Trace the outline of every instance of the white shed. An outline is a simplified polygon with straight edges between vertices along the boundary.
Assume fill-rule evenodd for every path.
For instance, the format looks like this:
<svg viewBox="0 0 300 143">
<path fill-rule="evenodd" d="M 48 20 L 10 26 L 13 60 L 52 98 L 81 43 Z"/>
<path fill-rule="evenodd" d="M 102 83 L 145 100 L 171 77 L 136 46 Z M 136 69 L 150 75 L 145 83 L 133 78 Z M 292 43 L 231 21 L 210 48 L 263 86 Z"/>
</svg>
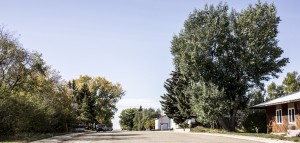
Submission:
<svg viewBox="0 0 300 143">
<path fill-rule="evenodd" d="M 170 118 L 169 118 L 165 115 L 161 117 L 160 118 L 155 120 L 155 130 L 167 130 L 172 129 L 170 128 L 171 126 Z"/>
</svg>

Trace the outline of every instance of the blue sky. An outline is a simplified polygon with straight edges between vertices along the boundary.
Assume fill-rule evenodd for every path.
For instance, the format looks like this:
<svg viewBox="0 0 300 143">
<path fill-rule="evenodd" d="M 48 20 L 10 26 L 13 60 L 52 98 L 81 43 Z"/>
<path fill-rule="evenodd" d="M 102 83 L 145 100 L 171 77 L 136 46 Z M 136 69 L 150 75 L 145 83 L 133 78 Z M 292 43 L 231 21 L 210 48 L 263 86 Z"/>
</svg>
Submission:
<svg viewBox="0 0 300 143">
<path fill-rule="evenodd" d="M 119 128 L 118 121 L 118 115 L 121 110 L 125 108 L 142 106 L 149 107 L 160 108 L 159 100 L 161 95 L 165 92 L 163 85 L 165 80 L 169 77 L 169 73 L 173 70 L 172 59 L 170 52 L 170 42 L 174 34 L 176 34 L 183 28 L 183 24 L 189 14 L 196 8 L 202 9 L 205 4 L 217 4 L 221 1 L 197 0 L 109 0 L 105 1 L 87 0 L 50 0 L 46 1 L 26 0 L 6 0 L 1 2 L 0 17 L 0 24 L 15 34 L 26 49 L 38 51 L 43 54 L 43 59 L 56 70 L 60 71 L 63 79 L 68 80 L 79 77 L 79 75 L 101 76 L 113 82 L 122 84 L 126 94 L 123 98 L 117 105 L 119 110 L 114 120 L 114 128 Z M 267 1 L 275 3 L 278 13 L 282 20 L 279 26 L 279 45 L 283 48 L 285 52 L 282 56 L 290 58 L 290 62 L 285 68 L 279 79 L 275 80 L 280 83 L 287 72 L 295 70 L 300 72 L 299 58 L 300 24 L 299 7 L 300 1 L 296 0 L 282 1 Z M 227 4 L 238 11 L 247 7 L 251 3 L 256 1 L 245 0 L 241 1 L 227 0 Z"/>
</svg>

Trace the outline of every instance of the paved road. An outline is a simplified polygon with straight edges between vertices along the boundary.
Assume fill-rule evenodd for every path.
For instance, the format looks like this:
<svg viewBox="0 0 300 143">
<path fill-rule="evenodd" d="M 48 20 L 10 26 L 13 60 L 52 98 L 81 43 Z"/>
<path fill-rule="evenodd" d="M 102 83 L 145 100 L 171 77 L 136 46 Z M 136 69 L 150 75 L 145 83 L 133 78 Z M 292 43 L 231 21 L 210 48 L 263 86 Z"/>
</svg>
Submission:
<svg viewBox="0 0 300 143">
<path fill-rule="evenodd" d="M 133 132 L 121 131 L 112 131 L 114 132 L 109 132 L 89 133 L 76 137 L 70 139 L 66 141 L 63 142 L 66 143 L 199 143 L 253 143 L 260 143 L 257 141 L 252 141 L 241 139 L 232 138 L 217 136 L 206 135 L 200 134 L 180 133 L 172 132 L 137 132 L 131 131 Z"/>
</svg>

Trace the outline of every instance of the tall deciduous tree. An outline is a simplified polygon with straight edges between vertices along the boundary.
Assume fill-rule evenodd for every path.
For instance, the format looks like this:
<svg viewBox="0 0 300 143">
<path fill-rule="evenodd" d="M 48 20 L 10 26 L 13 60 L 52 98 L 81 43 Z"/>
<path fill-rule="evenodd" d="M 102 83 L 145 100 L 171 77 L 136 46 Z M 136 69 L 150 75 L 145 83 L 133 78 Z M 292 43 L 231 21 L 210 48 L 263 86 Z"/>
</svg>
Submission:
<svg viewBox="0 0 300 143">
<path fill-rule="evenodd" d="M 82 116 L 85 117 L 89 117 L 88 123 L 95 123 L 104 124 L 108 126 L 112 126 L 112 120 L 115 113 L 117 111 L 116 104 L 121 98 L 125 93 L 122 88 L 120 84 L 114 84 L 101 77 L 95 77 L 95 78 L 85 75 L 79 78 L 74 80 L 73 82 L 69 82 L 69 87 L 74 95 L 74 109 L 78 111 L 79 119 L 81 119 L 82 115 L 90 115 L 88 116 Z M 83 100 L 87 97 L 86 101 Z M 81 107 L 84 105 L 86 107 Z M 85 113 L 88 112 L 89 114 Z"/>
<path fill-rule="evenodd" d="M 235 131 L 236 121 L 236 116 L 238 111 L 246 107 L 249 98 L 246 93 L 253 87 L 263 87 L 263 81 L 266 81 L 273 77 L 277 77 L 277 73 L 282 72 L 282 67 L 288 63 L 288 58 L 281 58 L 283 51 L 278 45 L 278 41 L 276 37 L 278 33 L 277 29 L 280 19 L 277 15 L 275 5 L 263 4 L 259 2 L 253 6 L 251 5 L 246 9 L 239 13 L 233 10 L 229 13 L 227 5 L 220 4 L 217 6 L 207 6 L 202 10 L 196 10 L 190 14 L 184 25 L 184 29 L 177 35 L 173 37 L 172 43 L 171 52 L 174 57 L 174 61 L 175 67 L 180 69 L 181 73 L 188 78 L 191 83 L 196 83 L 202 80 L 206 83 L 211 83 L 217 86 L 219 90 L 224 89 L 224 103 L 229 103 L 222 106 L 228 108 L 228 112 L 222 118 L 223 121 L 229 121 L 222 127 L 231 131 Z"/>
<path fill-rule="evenodd" d="M 213 84 L 211 83 L 206 83 L 202 81 L 198 81 L 200 82 L 193 84 L 190 91 L 192 96 L 191 105 L 194 112 L 197 116 L 197 120 L 203 124 L 204 125 L 209 125 L 212 129 L 218 123 L 224 126 L 225 123 L 223 122 L 222 117 L 226 116 L 230 108 L 229 108 L 228 104 L 230 104 L 226 98 L 226 97 L 223 90 L 219 90 L 219 88 Z"/>
</svg>

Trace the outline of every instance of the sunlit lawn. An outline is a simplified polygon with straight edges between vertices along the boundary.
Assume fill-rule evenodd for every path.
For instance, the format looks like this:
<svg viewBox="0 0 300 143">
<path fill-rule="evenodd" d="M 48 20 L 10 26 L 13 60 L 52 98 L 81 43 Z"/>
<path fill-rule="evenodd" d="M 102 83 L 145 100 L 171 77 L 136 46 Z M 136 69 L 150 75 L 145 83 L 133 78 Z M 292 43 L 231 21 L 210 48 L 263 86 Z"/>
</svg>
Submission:
<svg viewBox="0 0 300 143">
<path fill-rule="evenodd" d="M 285 140 L 298 142 L 300 141 L 300 137 L 285 137 L 285 135 L 278 135 L 262 133 L 253 133 L 237 132 L 228 132 L 224 130 L 217 129 L 213 129 L 201 127 L 196 127 L 191 129 L 192 132 L 197 132 L 214 133 L 226 134 L 233 135 L 237 135 L 250 136 L 259 137 L 275 139 L 281 140 Z"/>
</svg>

